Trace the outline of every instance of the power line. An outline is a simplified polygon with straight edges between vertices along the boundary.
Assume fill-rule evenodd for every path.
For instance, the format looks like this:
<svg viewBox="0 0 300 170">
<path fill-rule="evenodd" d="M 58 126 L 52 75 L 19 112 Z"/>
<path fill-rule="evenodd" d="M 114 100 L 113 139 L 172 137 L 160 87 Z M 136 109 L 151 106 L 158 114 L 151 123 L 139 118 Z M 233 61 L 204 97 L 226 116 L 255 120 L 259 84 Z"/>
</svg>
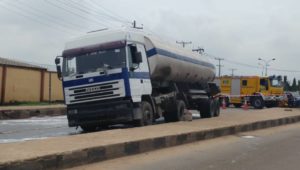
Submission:
<svg viewBox="0 0 300 170">
<path fill-rule="evenodd" d="M 107 27 L 108 27 L 107 25 L 102 23 L 97 20 L 93 20 L 87 17 L 85 17 L 74 12 L 73 11 L 60 6 L 48 0 L 43 0 L 50 5 L 51 5 L 65 12 L 79 17 L 85 20 L 90 20 L 88 21 L 96 22 L 101 25 Z"/>
<path fill-rule="evenodd" d="M 23 12 L 25 12 L 29 14 L 33 14 L 30 16 L 33 16 L 40 19 L 41 18 L 39 15 L 36 14 L 39 14 L 34 12 L 36 11 L 29 10 L 25 8 L 22 7 L 24 6 L 18 6 L 19 4 L 18 5 L 14 3 L 12 2 L 14 1 L 7 1 L 12 3 L 8 3 L 6 4 L 12 6 L 17 9 L 18 9 Z M 74 27 L 69 27 L 67 24 L 66 26 L 63 22 L 63 25 L 59 24 L 55 25 L 55 26 L 63 28 L 61 29 L 66 29 L 67 31 L 71 31 L 69 30 L 76 32 L 76 33 L 78 32 L 74 30 Z M 52 18 L 48 18 L 48 20 L 49 22 L 49 19 L 52 21 L 50 22 L 55 22 L 59 21 L 55 18 L 55 19 Z M 40 20 L 45 21 L 47 20 L 47 18 L 46 18 L 45 17 Z M 35 8 L 30 7 L 33 9 Z"/>
<path fill-rule="evenodd" d="M 99 10 L 97 10 L 97 7 L 95 12 L 94 8 L 90 8 L 95 6 L 94 4 L 88 7 L 80 4 L 78 2 L 72 1 L 65 1 L 67 2 L 77 6 L 79 8 L 80 8 L 96 18 L 97 15 L 99 17 L 96 19 L 101 19 L 106 20 L 104 21 L 111 23 L 109 24 L 115 25 L 115 22 L 121 23 L 124 24 L 122 23 L 127 23 L 127 22 L 120 19 L 119 18 L 112 15 L 106 14 L 108 13 L 99 12 Z"/>
<path fill-rule="evenodd" d="M 116 13 L 115 13 L 112 11 L 108 9 L 103 7 L 103 6 L 98 3 L 100 1 L 89 0 L 91 1 L 87 1 L 93 4 L 94 5 L 95 5 L 103 9 L 102 11 L 105 12 L 106 10 L 107 15 L 111 16 L 112 17 L 125 23 L 131 24 L 131 23 L 128 19 L 121 16 Z M 93 3 L 91 2 L 95 2 Z M 115 17 L 116 16 L 118 17 Z M 120 18 L 122 19 L 119 19 Z"/>
<path fill-rule="evenodd" d="M 29 5 L 26 5 L 26 7 L 38 12 L 45 14 L 49 17 L 51 18 L 57 22 L 58 22 L 61 24 L 66 25 L 66 24 L 72 27 L 72 29 L 77 28 L 85 29 L 85 28 L 81 26 L 84 26 L 76 23 L 72 23 L 67 20 L 63 18 L 58 18 L 52 15 L 52 14 L 42 10 Z M 63 20 L 60 23 L 59 20 L 57 19 Z M 22 1 L 17 1 L 20 2 L 24 2 Z"/>
<path fill-rule="evenodd" d="M 285 72 L 296 73 L 300 73 L 300 70 L 291 70 L 283 69 L 269 68 L 269 70 L 277 71 L 281 72 Z"/>
<path fill-rule="evenodd" d="M 224 62 L 227 62 L 228 63 L 237 65 L 246 67 L 251 68 L 253 68 L 261 70 L 261 67 L 253 65 L 240 62 L 234 61 L 235 60 L 231 60 L 224 58 Z M 300 73 L 300 70 L 295 70 L 283 69 L 273 68 L 269 68 L 269 70 L 271 70 L 281 72 L 297 73 Z M 203 53 L 204 55 L 205 56 L 213 59 L 216 57 L 212 55 L 207 53 Z"/>
<path fill-rule="evenodd" d="M 104 17 L 108 18 L 106 19 L 110 21 L 111 20 L 113 20 L 117 22 L 126 23 L 131 23 L 129 22 L 128 22 L 126 18 L 126 21 L 125 21 L 119 18 L 121 18 L 122 17 L 117 18 L 119 17 L 115 17 L 112 13 L 112 15 L 107 12 L 106 13 L 103 9 L 105 8 L 102 7 L 102 11 L 104 12 L 100 13 L 99 14 L 99 9 L 98 11 L 96 7 L 96 11 L 98 12 L 93 11 L 95 10 L 90 10 L 92 9 L 85 6 L 82 6 L 82 5 L 75 1 L 67 1 L 77 5 L 79 7 L 84 8 L 88 10 L 88 12 L 91 12 L 103 18 Z M 92 7 L 96 6 L 94 5 L 96 4 L 92 4 Z"/>
<path fill-rule="evenodd" d="M 57 0 L 55 1 L 66 6 L 69 8 L 71 8 L 81 12 L 82 13 L 88 14 L 89 16 L 94 17 L 92 18 L 96 20 L 94 21 L 98 21 L 100 22 L 101 20 L 93 15 L 92 14 L 91 12 L 94 12 L 92 11 L 88 8 L 78 3 L 71 1 Z M 101 19 L 105 19 L 107 23 L 107 21 L 111 22 L 109 20 L 104 18 L 103 15 L 99 15 L 97 12 L 96 15 L 100 16 Z M 112 22 L 111 25 L 114 25 Z"/>
<path fill-rule="evenodd" d="M 60 28 L 62 27 L 55 27 L 52 25 L 47 23 L 42 20 L 37 19 L 30 15 L 27 15 L 17 10 L 16 10 L 9 8 L 3 4 L 0 3 L 0 5 L 1 7 L 6 9 L 10 11 L 10 12 L 17 13 L 18 13 L 18 15 L 23 17 L 28 18 L 33 21 L 42 25 L 47 26 L 46 28 L 51 28 L 61 33 L 61 31 L 67 33 L 67 34 L 71 34 L 70 32 L 63 29 Z M 60 31 L 56 30 L 58 29 L 62 30 Z"/>
</svg>

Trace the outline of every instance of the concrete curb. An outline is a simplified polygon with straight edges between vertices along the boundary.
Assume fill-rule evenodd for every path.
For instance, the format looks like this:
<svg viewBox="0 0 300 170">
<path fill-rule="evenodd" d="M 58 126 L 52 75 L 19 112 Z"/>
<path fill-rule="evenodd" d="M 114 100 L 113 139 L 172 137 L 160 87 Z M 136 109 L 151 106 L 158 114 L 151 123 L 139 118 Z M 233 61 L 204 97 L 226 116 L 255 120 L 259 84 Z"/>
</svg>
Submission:
<svg viewBox="0 0 300 170">
<path fill-rule="evenodd" d="M 58 108 L 48 108 L 30 109 L 26 109 L 22 110 L 18 109 L 14 110 L 1 110 L 0 113 L 0 120 L 13 119 L 23 119 L 33 117 L 50 116 L 54 116 L 65 115 L 66 113 L 66 108 L 64 107 L 60 107 Z"/>
<path fill-rule="evenodd" d="M 32 159 L 15 161 L 6 163 L 0 164 L 0 170 L 9 170 L 32 169 L 30 170 L 39 169 L 55 169 L 68 168 L 89 163 L 95 162 L 136 154 L 142 153 L 155 150 L 199 141 L 209 139 L 215 138 L 228 135 L 232 135 L 237 133 L 268 128 L 273 127 L 295 123 L 300 121 L 300 115 L 298 116 L 293 116 L 282 118 L 268 120 L 258 121 L 250 123 L 236 125 L 225 127 L 206 130 L 189 132 L 185 133 L 141 140 L 132 141 L 128 142 L 96 147 L 88 148 L 55 154 L 47 155 L 40 157 Z"/>
</svg>

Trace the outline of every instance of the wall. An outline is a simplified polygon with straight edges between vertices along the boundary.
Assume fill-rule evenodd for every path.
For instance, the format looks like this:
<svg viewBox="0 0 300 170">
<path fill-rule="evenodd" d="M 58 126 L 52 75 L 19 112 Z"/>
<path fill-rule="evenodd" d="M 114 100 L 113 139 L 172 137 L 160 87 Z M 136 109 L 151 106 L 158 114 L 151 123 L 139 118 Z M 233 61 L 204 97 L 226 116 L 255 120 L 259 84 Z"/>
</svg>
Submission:
<svg viewBox="0 0 300 170">
<path fill-rule="evenodd" d="M 46 72 L 44 78 L 44 96 L 43 101 L 50 101 L 48 100 L 55 101 L 59 101 L 63 100 L 62 82 L 58 79 L 57 74 L 56 72 Z M 51 91 L 51 96 L 49 96 L 49 92 Z M 52 88 L 49 88 L 49 84 L 50 86 Z"/>
<path fill-rule="evenodd" d="M 3 73 L 2 75 L 3 71 L 3 66 L 0 66 L 0 96 L 3 96 L 2 95 L 2 89 L 1 91 L 2 87 L 2 77 Z M 1 97 L 0 98 L 0 103 L 1 101 Z"/>
<path fill-rule="evenodd" d="M 51 101 L 62 101 L 63 97 L 61 81 L 57 77 L 56 72 L 48 72 L 45 70 L 41 69 L 25 68 L 21 67 L 5 66 L 0 66 L 0 94 L 1 98 L 0 99 L 2 104 L 17 102 L 32 102 L 49 101 L 49 84 L 51 88 Z M 51 79 L 49 79 L 49 75 L 51 75 Z M 2 89 L 2 84 L 5 86 Z M 6 67 L 6 73 L 4 68 L 4 67 Z"/>
<path fill-rule="evenodd" d="M 41 72 L 38 70 L 22 69 L 10 67 L 7 68 L 5 91 L 5 102 L 16 101 L 39 101 L 40 99 L 40 94 Z"/>
</svg>

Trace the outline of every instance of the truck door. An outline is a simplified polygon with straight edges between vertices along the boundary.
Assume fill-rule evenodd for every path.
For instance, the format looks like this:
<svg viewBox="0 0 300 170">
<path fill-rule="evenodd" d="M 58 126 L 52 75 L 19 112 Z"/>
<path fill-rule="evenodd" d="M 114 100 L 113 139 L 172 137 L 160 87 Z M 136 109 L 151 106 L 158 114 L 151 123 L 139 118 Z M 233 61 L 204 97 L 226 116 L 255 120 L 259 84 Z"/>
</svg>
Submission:
<svg viewBox="0 0 300 170">
<path fill-rule="evenodd" d="M 240 79 L 236 78 L 233 78 L 231 84 L 231 95 L 235 96 L 239 96 L 240 94 L 241 89 L 240 84 Z"/>
<path fill-rule="evenodd" d="M 230 100 L 231 98 L 231 103 L 236 104 L 242 103 L 241 102 L 240 97 L 239 97 L 241 93 L 241 83 L 239 78 L 232 78 L 231 83 L 231 93 L 230 93 L 231 95 Z"/>
<path fill-rule="evenodd" d="M 269 94 L 268 93 L 269 87 L 269 80 L 264 78 L 262 79 L 260 79 L 260 92 L 265 95 Z"/>
<path fill-rule="evenodd" d="M 136 52 L 140 52 L 140 53 L 142 57 L 142 62 L 138 64 L 138 65 L 133 62 L 132 57 L 128 57 L 132 59 L 129 62 L 130 67 L 135 67 L 134 71 L 131 69 L 129 74 L 130 76 L 129 82 L 130 82 L 131 95 L 133 102 L 140 102 L 141 100 L 141 96 L 143 95 L 147 95 L 152 93 L 152 88 L 150 79 L 149 68 L 145 50 L 144 45 L 136 43 L 138 44 L 131 44 L 130 46 L 131 56 Z"/>
</svg>

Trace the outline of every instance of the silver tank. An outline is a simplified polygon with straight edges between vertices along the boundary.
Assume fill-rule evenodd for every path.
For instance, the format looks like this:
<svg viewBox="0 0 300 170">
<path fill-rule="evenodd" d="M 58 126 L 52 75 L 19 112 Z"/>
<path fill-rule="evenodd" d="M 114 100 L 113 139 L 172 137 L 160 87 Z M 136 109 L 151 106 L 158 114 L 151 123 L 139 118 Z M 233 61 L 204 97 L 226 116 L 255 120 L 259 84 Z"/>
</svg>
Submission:
<svg viewBox="0 0 300 170">
<path fill-rule="evenodd" d="M 154 38 L 146 37 L 145 40 L 146 47 L 150 69 L 150 73 L 151 79 L 161 81 L 169 81 L 180 82 L 193 83 L 197 82 L 201 83 L 205 83 L 213 81 L 215 77 L 215 66 L 204 56 L 190 50 L 185 49 L 179 46 L 169 44 L 158 40 Z"/>
</svg>

